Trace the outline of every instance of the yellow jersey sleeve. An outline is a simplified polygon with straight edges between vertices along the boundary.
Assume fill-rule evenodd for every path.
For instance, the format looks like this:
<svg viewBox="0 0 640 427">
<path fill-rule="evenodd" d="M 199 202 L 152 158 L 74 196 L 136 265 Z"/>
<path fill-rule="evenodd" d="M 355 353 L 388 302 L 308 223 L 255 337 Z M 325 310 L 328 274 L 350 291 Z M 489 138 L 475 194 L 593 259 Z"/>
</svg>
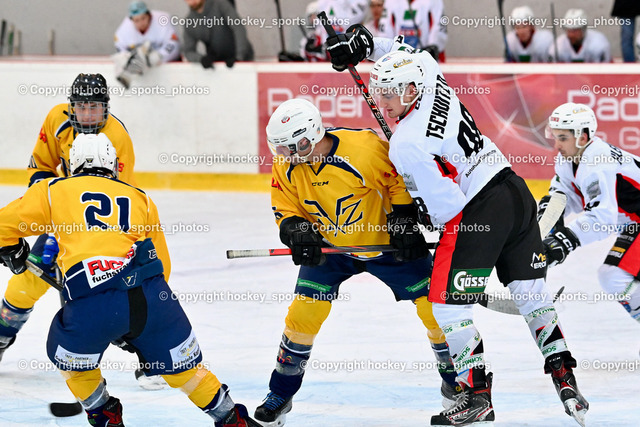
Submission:
<svg viewBox="0 0 640 427">
<path fill-rule="evenodd" d="M 59 134 L 65 132 L 69 132 L 65 128 L 65 121 L 70 126 L 66 112 L 66 104 L 59 104 L 50 111 L 42 124 L 28 167 L 30 185 L 42 179 L 59 176 L 58 171 L 58 167 L 61 163 L 61 149 L 60 145 Z"/>
<path fill-rule="evenodd" d="M 0 247 L 18 244 L 18 238 L 42 234 L 48 229 L 47 225 L 51 223 L 51 210 L 48 198 L 48 182 L 51 180 L 43 180 L 31 186 L 22 197 L 10 203 L 0 210 Z"/>
<path fill-rule="evenodd" d="M 276 223 L 279 227 L 283 219 L 294 216 L 305 217 L 306 212 L 299 202 L 298 191 L 295 185 L 289 179 L 287 173 L 289 170 L 289 163 L 283 163 L 274 161 L 272 168 L 271 199 L 272 203 L 272 208 L 274 212 Z"/>
</svg>

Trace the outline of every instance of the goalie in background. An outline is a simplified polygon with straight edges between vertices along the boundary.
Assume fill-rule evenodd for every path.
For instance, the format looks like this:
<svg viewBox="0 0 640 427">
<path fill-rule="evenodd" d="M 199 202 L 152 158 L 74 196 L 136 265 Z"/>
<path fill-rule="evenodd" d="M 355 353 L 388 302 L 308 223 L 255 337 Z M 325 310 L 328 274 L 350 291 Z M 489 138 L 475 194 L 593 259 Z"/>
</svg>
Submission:
<svg viewBox="0 0 640 427">
<path fill-rule="evenodd" d="M 180 60 L 180 44 L 174 28 L 171 24 L 171 16 L 165 12 L 155 10 L 150 11 L 145 3 L 141 1 L 133 1 L 129 7 L 129 16 L 125 17 L 115 33 L 115 45 L 117 52 L 113 57 L 116 69 L 117 80 L 129 89 L 132 79 L 137 75 L 143 75 L 150 67 L 154 67 L 163 63 Z"/>
<path fill-rule="evenodd" d="M 565 213 L 584 212 L 566 226 L 562 218 L 543 242 L 549 266 L 560 265 L 576 247 L 607 238 L 611 234 L 617 233 L 618 237 L 598 272 L 599 282 L 604 291 L 617 297 L 618 301 L 633 318 L 640 323 L 640 241 L 637 237 L 640 233 L 640 158 L 607 143 L 596 136 L 597 120 L 593 110 L 584 104 L 567 103 L 557 107 L 549 118 L 547 136 L 553 138 L 558 154 L 555 160 L 555 176 L 552 180 L 549 193 L 562 192 L 568 197 Z M 545 196 L 539 203 L 539 217 L 543 214 L 550 196 Z"/>
</svg>

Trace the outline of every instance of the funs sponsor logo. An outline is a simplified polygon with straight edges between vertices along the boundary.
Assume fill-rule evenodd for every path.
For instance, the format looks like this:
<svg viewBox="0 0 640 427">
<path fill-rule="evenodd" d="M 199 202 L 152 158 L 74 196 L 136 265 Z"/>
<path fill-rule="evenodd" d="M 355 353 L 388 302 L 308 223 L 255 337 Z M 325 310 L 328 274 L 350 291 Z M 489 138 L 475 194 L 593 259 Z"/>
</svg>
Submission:
<svg viewBox="0 0 640 427">
<path fill-rule="evenodd" d="M 100 256 L 83 260 L 84 271 L 89 285 L 92 288 L 100 285 L 107 281 L 119 273 L 123 268 L 127 266 L 130 261 L 131 257 L 108 257 Z"/>
<path fill-rule="evenodd" d="M 453 287 L 452 292 L 468 293 L 469 292 L 483 292 L 485 287 L 488 285 L 489 277 L 491 269 L 469 269 L 465 270 L 454 270 L 452 285 Z"/>
<path fill-rule="evenodd" d="M 191 331 L 189 337 L 179 345 L 169 350 L 174 369 L 178 368 L 193 362 L 200 356 L 201 351 L 197 340 L 193 331 Z"/>
<path fill-rule="evenodd" d="M 534 269 L 541 269 L 545 268 L 547 264 L 546 261 L 546 255 L 543 253 L 533 253 L 532 258 L 531 267 Z"/>
</svg>

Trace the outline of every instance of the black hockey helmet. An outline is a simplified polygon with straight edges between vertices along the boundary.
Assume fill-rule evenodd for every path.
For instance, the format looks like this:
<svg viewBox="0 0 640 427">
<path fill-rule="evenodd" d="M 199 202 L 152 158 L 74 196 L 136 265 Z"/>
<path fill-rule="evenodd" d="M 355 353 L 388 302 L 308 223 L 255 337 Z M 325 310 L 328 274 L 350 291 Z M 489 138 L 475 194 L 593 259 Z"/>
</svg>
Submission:
<svg viewBox="0 0 640 427">
<path fill-rule="evenodd" d="M 80 133 L 97 134 L 105 125 L 109 115 L 109 102 L 110 98 L 106 80 L 101 74 L 86 74 L 82 73 L 77 76 L 72 85 L 69 100 L 69 119 L 76 132 Z M 77 108 L 82 108 L 82 112 L 78 118 Z"/>
</svg>

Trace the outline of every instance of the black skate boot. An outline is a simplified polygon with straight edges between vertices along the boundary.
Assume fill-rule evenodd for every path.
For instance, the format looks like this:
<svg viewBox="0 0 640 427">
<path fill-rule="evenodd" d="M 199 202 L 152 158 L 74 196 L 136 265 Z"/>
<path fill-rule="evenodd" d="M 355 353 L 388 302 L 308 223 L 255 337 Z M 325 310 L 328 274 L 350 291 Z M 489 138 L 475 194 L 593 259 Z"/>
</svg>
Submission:
<svg viewBox="0 0 640 427">
<path fill-rule="evenodd" d="M 447 382 L 443 380 L 441 387 L 441 394 L 443 398 L 442 402 L 442 406 L 446 409 L 450 408 L 456 403 L 457 399 L 462 392 L 461 386 L 457 384 L 455 387 Z"/>
<path fill-rule="evenodd" d="M 557 392 L 565 408 L 565 412 L 576 420 L 581 426 L 585 427 L 585 415 L 589 408 L 589 404 L 579 391 L 575 377 L 571 369 L 576 366 L 576 362 L 569 352 L 562 352 L 548 357 L 545 364 L 545 373 L 550 373 Z"/>
<path fill-rule="evenodd" d="M 482 384 L 470 389 L 466 385 L 462 385 L 462 391 L 454 405 L 437 415 L 432 416 L 431 421 L 431 426 L 486 426 L 491 425 L 495 418 L 491 400 L 491 390 L 492 374 L 488 373 Z"/>
<path fill-rule="evenodd" d="M 283 426 L 286 418 L 285 414 L 291 411 L 292 407 L 292 397 L 284 398 L 271 391 L 266 397 L 261 405 L 257 407 L 254 416 L 257 420 L 261 422 L 263 426 L 274 427 L 278 426 Z"/>
<path fill-rule="evenodd" d="M 248 412 L 245 406 L 241 404 L 235 404 L 234 408 L 230 410 L 223 420 L 214 423 L 214 427 L 263 427 L 254 420 L 248 416 Z"/>
<path fill-rule="evenodd" d="M 122 419 L 122 406 L 118 398 L 111 396 L 105 404 L 93 410 L 88 410 L 86 411 L 88 419 L 90 425 L 100 427 L 124 427 Z"/>
<path fill-rule="evenodd" d="M 1 362 L 4 353 L 15 341 L 16 340 L 16 336 L 14 336 L 10 338 L 8 337 L 0 337 L 0 360 Z"/>
</svg>

